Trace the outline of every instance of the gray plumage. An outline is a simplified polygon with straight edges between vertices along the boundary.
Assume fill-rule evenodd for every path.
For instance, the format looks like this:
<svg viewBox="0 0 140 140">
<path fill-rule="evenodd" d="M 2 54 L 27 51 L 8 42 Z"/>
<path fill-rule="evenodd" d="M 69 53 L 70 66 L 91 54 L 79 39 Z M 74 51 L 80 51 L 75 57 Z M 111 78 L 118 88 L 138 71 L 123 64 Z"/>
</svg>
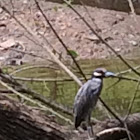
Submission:
<svg viewBox="0 0 140 140">
<path fill-rule="evenodd" d="M 90 125 L 90 119 L 93 108 L 95 107 L 101 92 L 103 84 L 103 78 L 106 77 L 113 77 L 114 75 L 114 73 L 106 71 L 106 69 L 102 68 L 97 68 L 93 73 L 91 80 L 89 80 L 79 89 L 77 94 L 75 98 L 74 105 L 74 115 L 75 123 L 75 127 L 76 129 L 79 125 L 80 127 L 81 122 L 86 121 L 87 121 L 88 125 Z"/>
<path fill-rule="evenodd" d="M 102 87 L 103 80 L 100 78 L 92 78 L 92 79 L 87 81 L 79 90 L 75 98 L 74 107 L 75 123 L 75 128 L 76 128 L 80 125 L 82 121 L 89 121 L 92 111 L 96 104 L 101 91 Z"/>
</svg>

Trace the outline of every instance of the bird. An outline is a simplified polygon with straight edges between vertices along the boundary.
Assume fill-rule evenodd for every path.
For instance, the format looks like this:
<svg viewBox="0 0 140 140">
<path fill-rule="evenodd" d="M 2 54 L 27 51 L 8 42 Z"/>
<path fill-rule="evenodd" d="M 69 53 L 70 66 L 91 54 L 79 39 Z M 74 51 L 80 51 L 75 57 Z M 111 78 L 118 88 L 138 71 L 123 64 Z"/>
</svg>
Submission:
<svg viewBox="0 0 140 140">
<path fill-rule="evenodd" d="M 80 126 L 82 122 L 86 122 L 87 126 L 87 128 L 92 125 L 90 123 L 91 115 L 92 111 L 95 107 L 101 92 L 103 85 L 103 78 L 108 77 L 113 77 L 115 74 L 112 72 L 107 71 L 105 68 L 98 68 L 93 71 L 91 79 L 86 82 L 78 91 L 75 97 L 74 102 L 74 109 L 73 107 L 74 115 L 74 122 L 76 130 L 79 126 Z M 91 133 L 93 133 L 93 130 L 91 130 Z"/>
</svg>

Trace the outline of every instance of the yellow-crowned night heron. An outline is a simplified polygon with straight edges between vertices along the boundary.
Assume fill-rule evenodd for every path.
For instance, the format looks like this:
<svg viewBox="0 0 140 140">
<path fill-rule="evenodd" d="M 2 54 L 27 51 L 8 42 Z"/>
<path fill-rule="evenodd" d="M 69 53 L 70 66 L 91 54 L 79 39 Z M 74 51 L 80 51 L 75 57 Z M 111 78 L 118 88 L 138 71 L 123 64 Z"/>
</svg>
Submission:
<svg viewBox="0 0 140 140">
<path fill-rule="evenodd" d="M 91 132 L 93 136 L 93 130 L 91 130 L 92 128 L 90 124 L 90 120 L 92 111 L 96 104 L 99 96 L 101 92 L 103 84 L 103 78 L 106 77 L 114 76 L 114 73 L 110 72 L 103 68 L 98 68 L 93 72 L 92 77 L 92 78 L 85 83 L 79 90 L 75 98 L 74 105 L 74 112 L 75 126 L 76 130 L 84 120 L 85 122 L 86 120 L 88 128 L 87 126 L 88 131 L 90 128 L 90 134 Z"/>
</svg>

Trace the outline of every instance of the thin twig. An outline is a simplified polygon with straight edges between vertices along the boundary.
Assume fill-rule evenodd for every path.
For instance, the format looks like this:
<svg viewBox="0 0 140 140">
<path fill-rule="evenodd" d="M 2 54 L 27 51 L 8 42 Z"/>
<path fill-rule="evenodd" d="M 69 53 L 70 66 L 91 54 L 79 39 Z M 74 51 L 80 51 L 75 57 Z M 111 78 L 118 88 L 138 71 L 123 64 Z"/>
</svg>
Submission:
<svg viewBox="0 0 140 140">
<path fill-rule="evenodd" d="M 114 135 L 116 134 L 112 135 L 112 134 L 116 132 L 118 132 L 119 135 L 122 131 L 123 132 L 127 133 L 127 131 L 132 138 L 133 136 L 133 140 L 135 139 L 135 137 L 132 133 L 132 132 L 125 128 L 117 127 L 112 127 L 114 128 L 109 128 L 102 131 L 96 134 L 97 138 L 101 139 L 105 139 L 104 138 L 104 136 L 106 136 L 109 134 L 111 134 L 109 136 L 109 140 L 111 136 L 116 136 Z M 106 139 L 108 138 L 105 137 Z M 113 139 L 113 138 L 112 137 L 112 139 Z"/>
<path fill-rule="evenodd" d="M 88 9 L 84 3 L 85 2 L 81 1 L 80 2 L 83 6 L 85 10 L 92 22 L 96 28 L 99 33 L 101 30 L 101 28 L 100 30 L 98 26 L 95 22 L 95 19 L 91 17 L 91 14 L 90 14 Z"/>
<path fill-rule="evenodd" d="M 14 71 L 8 74 L 10 75 L 11 75 L 11 76 L 23 71 L 36 68 L 48 68 L 58 70 L 58 68 L 50 65 L 36 65 L 32 66 L 29 66 L 23 67 Z"/>
<path fill-rule="evenodd" d="M 36 92 L 32 90 L 27 88 L 25 85 L 21 84 L 14 79 L 12 78 L 13 77 L 2 73 L 0 73 L 0 77 L 2 81 L 10 85 L 17 91 L 28 94 L 28 95 L 32 96 L 33 99 L 37 100 L 42 103 L 58 111 L 60 111 L 68 115 L 72 116 L 72 112 L 71 109 L 65 108 L 65 107 L 54 102 L 51 102 L 41 94 Z"/>
<path fill-rule="evenodd" d="M 104 90 L 108 90 L 118 84 L 121 80 L 119 79 L 111 85 Z"/>
<path fill-rule="evenodd" d="M 47 60 L 46 57 L 35 54 L 31 52 L 25 51 L 20 50 L 12 48 L 10 48 L 8 49 L 16 52 L 19 52 L 23 54 L 26 54 L 31 56 L 36 57 Z M 52 60 L 48 59 L 48 61 L 53 62 Z"/>
<path fill-rule="evenodd" d="M 130 73 L 128 72 L 132 72 L 132 69 L 129 69 L 122 71 L 118 73 L 116 73 L 116 75 L 120 75 Z M 135 67 L 132 67 L 136 70 L 140 69 L 140 65 L 139 65 Z"/>
<path fill-rule="evenodd" d="M 14 7 L 13 0 L 10 0 L 10 2 L 12 9 L 12 14 L 14 15 L 15 8 Z"/>
<path fill-rule="evenodd" d="M 108 48 L 122 61 L 128 68 L 133 69 L 131 70 L 139 76 L 140 76 L 140 73 L 133 68 L 123 57 L 114 50 L 112 46 L 111 46 L 97 33 L 96 32 L 85 19 L 70 3 L 67 2 L 69 1 L 63 0 L 72 10 L 76 13 L 87 26 L 99 39 L 104 45 Z"/>
<path fill-rule="evenodd" d="M 70 52 L 68 49 L 68 48 L 61 38 L 60 37 L 50 22 L 47 17 L 44 13 L 37 0 L 34 0 L 39 10 L 43 16 L 47 23 L 50 27 L 56 36 L 59 41 L 65 49 L 68 54 L 69 54 L 76 65 L 80 73 L 85 79 L 86 81 L 87 79 L 81 68 L 77 62 L 74 57 Z"/>
<path fill-rule="evenodd" d="M 11 14 L 9 10 L 3 5 L 0 3 L 0 7 L 13 18 L 25 31 L 32 36 L 34 36 L 32 34 L 27 27 L 25 27 L 23 23 L 18 20 L 15 16 Z M 36 43 L 37 43 L 37 42 L 36 41 Z"/>
<path fill-rule="evenodd" d="M 25 99 L 25 100 L 37 105 L 45 110 L 50 112 L 55 115 L 61 119 L 62 119 L 70 124 L 73 124 L 71 120 L 66 118 L 53 110 L 54 109 L 49 108 L 34 100 L 29 98 L 29 97 L 26 96 L 20 93 L 11 87 L 7 85 L 9 84 L 7 84 L 0 80 L 0 84 L 7 88 L 7 89 L 11 91 L 22 98 Z"/>
<path fill-rule="evenodd" d="M 41 45 L 43 44 L 38 38 L 35 32 L 34 32 L 29 28 L 25 25 L 23 21 L 22 22 L 18 20 L 15 16 L 11 15 L 11 14 L 7 8 L 5 6 L 1 5 L 0 5 L 2 9 L 10 15 L 23 29 L 30 35 L 31 35 L 31 37 L 25 36 L 32 41 L 34 43 L 39 46 L 43 48 L 48 52 L 51 57 L 64 71 L 72 78 L 78 83 L 78 85 L 82 86 L 82 82 L 78 79 L 76 75 L 75 75 L 61 62 L 52 52 L 49 48 L 50 47 L 43 46 L 45 45 Z"/>
<path fill-rule="evenodd" d="M 69 81 L 73 81 L 73 79 L 69 78 L 56 78 L 58 79 L 54 78 L 30 78 L 20 77 L 14 76 L 13 79 L 23 81 L 28 81 L 41 82 L 45 82 L 43 81 L 48 82 L 58 82 Z M 119 81 L 122 80 L 131 81 L 136 82 L 140 82 L 140 80 L 135 78 L 128 77 L 124 77 L 120 76 L 122 77 L 116 76 L 111 78 L 119 79 Z M 79 78 L 79 80 L 83 81 L 85 79 L 83 78 Z M 90 79 L 90 77 L 87 77 L 87 79 Z"/>
<path fill-rule="evenodd" d="M 116 119 L 119 121 L 122 126 L 124 126 L 123 120 L 118 117 L 106 104 L 100 97 L 99 98 L 101 102 L 104 106 L 115 118 Z"/>
<path fill-rule="evenodd" d="M 129 140 L 135 140 L 133 139 L 132 138 L 132 137 L 129 130 L 126 122 L 124 122 L 124 127 L 126 128 L 126 132 Z M 134 135 L 133 134 L 133 136 L 134 136 Z"/>
<path fill-rule="evenodd" d="M 43 81 L 48 82 L 60 82 L 69 81 L 73 81 L 73 79 L 69 78 L 29 78 L 21 77 L 13 76 L 13 79 L 22 81 L 26 81 L 39 82 L 45 82 Z M 79 79 L 82 80 L 84 80 L 84 78 Z"/>
<path fill-rule="evenodd" d="M 119 77 L 120 80 L 124 80 L 136 82 L 139 82 L 140 80 L 135 78 L 128 77 L 124 76 L 126 77 L 122 76 L 117 76 L 117 75 L 111 78 L 117 78 L 118 79 Z"/>
<path fill-rule="evenodd" d="M 42 82 L 46 81 L 47 82 L 53 82 L 57 81 L 58 82 L 69 81 L 73 81 L 73 79 L 71 78 L 66 78 L 68 77 L 64 78 L 56 78 L 58 79 L 54 78 L 32 78 L 18 77 L 14 77 L 16 76 L 12 77 L 17 80 L 25 81 L 29 81 Z M 136 82 L 140 82 L 140 79 L 138 79 L 131 77 L 126 76 L 122 76 L 120 75 L 125 74 L 129 72 L 132 72 L 132 70 L 131 69 L 125 70 L 118 73 L 117 72 L 115 77 L 111 77 L 114 78 L 121 80 L 119 81 L 123 80 Z M 136 67 L 133 68 L 135 69 L 139 69 L 140 67 L 140 66 L 136 66 Z M 82 81 L 85 79 L 83 78 L 79 78 L 80 81 Z M 91 76 L 85 76 L 88 78 L 86 79 L 90 79 Z M 13 75 L 14 73 L 13 72 L 9 75 Z M 53 68 L 54 67 L 50 66 L 51 67 Z M 34 67 L 35 67 L 37 66 L 33 66 Z M 30 69 L 30 65 L 29 67 Z M 31 65 L 31 69 L 32 67 Z M 26 70 L 26 66 L 25 68 Z M 28 70 L 28 66 L 27 68 Z M 22 67 L 21 69 L 22 71 Z M 24 71 L 24 67 L 23 69 Z M 20 72 L 20 68 L 19 70 Z M 16 71 L 18 72 L 18 70 Z"/>
<path fill-rule="evenodd" d="M 80 72 L 83 76 L 85 79 L 86 80 L 87 80 L 86 76 L 84 74 L 79 65 L 73 56 L 69 51 L 67 47 L 59 36 L 56 31 L 53 27 L 49 21 L 47 17 L 44 13 L 39 4 L 37 0 L 34 0 L 38 8 L 42 14 L 46 21 L 49 25 L 60 42 L 69 54 L 73 60 Z M 120 55 L 109 45 L 97 34 L 94 34 L 99 36 L 96 36 L 100 39 L 101 39 L 102 42 L 108 46 L 108 48 L 110 48 L 121 60 L 135 72 L 139 74 L 140 77 L 140 73 L 139 73 L 134 69 L 132 69 L 134 68 L 130 66 L 132 65 L 130 65 L 123 59 L 121 55 Z M 115 118 L 119 120 L 121 124 L 123 124 L 120 118 L 106 105 L 103 100 L 99 97 L 99 98 L 102 103 Z M 70 6 L 71 8 L 71 4 L 69 4 Z M 95 32 L 94 30 L 93 34 Z M 66 3 L 68 3 L 67 1 Z"/>
<path fill-rule="evenodd" d="M 68 1 L 64 0 L 63 0 L 74 12 L 78 15 L 87 26 L 87 28 L 88 26 L 90 30 L 98 37 L 101 42 L 115 54 L 128 68 L 133 69 L 131 70 L 139 76 L 140 76 L 140 73 L 131 66 L 125 59 L 112 48 L 112 46 L 111 46 L 97 33 L 96 32 L 85 19 L 86 18 L 82 17 L 80 13 L 76 10 L 75 9 Z M 113 112 L 112 111 L 104 102 L 99 96 L 99 99 L 106 108 L 119 122 L 125 127 L 123 121 Z M 129 138 L 129 135 L 128 136 Z"/>
<path fill-rule="evenodd" d="M 139 91 L 140 82 L 140 81 L 139 81 L 136 87 L 136 89 L 133 97 L 129 105 L 128 109 L 127 114 L 124 120 L 126 123 L 126 121 L 128 118 L 131 112 L 135 99 L 137 95 L 138 89 Z"/>
<path fill-rule="evenodd" d="M 81 86 L 82 86 L 82 84 L 80 80 L 66 67 L 62 62 L 61 64 L 61 60 L 60 62 L 56 57 L 51 51 L 49 48 L 42 45 L 42 41 L 41 43 L 40 41 L 37 37 L 35 33 L 34 33 L 30 30 L 28 30 L 28 28 L 24 26 L 25 25 L 18 20 L 17 19 L 14 15 L 13 17 L 10 12 L 3 6 L 1 6 L 3 10 L 4 10 L 12 16 L 10 17 L 12 17 L 16 20 L 18 24 L 24 28 L 33 38 L 33 39 L 30 38 L 34 43 L 46 49 L 47 51 L 54 60 L 54 61 L 60 65 L 74 80 Z M 109 109 L 109 107 L 105 104 L 101 98 L 99 98 L 107 109 L 108 109 L 114 117 L 119 121 L 120 121 L 121 125 L 122 123 L 118 116 L 114 115 L 114 113 L 110 110 L 112 109 Z M 105 41 L 101 38 L 103 41 L 103 42 Z M 119 56 L 118 53 L 117 55 Z M 120 57 L 121 59 L 121 56 Z"/>
<path fill-rule="evenodd" d="M 136 15 L 134 7 L 132 0 L 127 0 L 131 11 L 133 15 L 135 22 L 137 22 Z"/>
</svg>

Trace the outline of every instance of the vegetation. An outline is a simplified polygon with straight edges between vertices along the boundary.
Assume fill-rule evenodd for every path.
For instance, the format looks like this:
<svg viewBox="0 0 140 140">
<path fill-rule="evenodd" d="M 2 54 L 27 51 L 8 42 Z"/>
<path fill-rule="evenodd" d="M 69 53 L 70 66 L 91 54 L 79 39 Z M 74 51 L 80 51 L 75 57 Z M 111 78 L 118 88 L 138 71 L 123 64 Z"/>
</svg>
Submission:
<svg viewBox="0 0 140 140">
<path fill-rule="evenodd" d="M 72 111 L 74 98 L 80 86 L 90 78 L 94 69 L 98 67 L 103 67 L 118 74 L 112 79 L 104 79 L 104 86 L 101 97 L 99 97 L 99 101 L 103 104 L 99 104 L 93 113 L 93 117 L 99 119 L 97 120 L 93 120 L 95 126 L 102 125 L 98 120 L 104 121 L 107 118 L 115 118 L 114 123 L 115 126 L 109 126 L 107 122 L 100 131 L 97 127 L 96 136 L 98 136 L 99 140 L 107 136 L 111 139 L 113 138 L 110 134 L 121 132 L 119 139 L 122 138 L 127 138 L 131 140 L 135 137 L 139 139 L 137 127 L 139 130 L 139 115 L 129 115 L 132 113 L 139 113 L 140 98 L 140 80 L 139 51 L 130 53 L 136 53 L 134 58 L 130 60 L 129 56 L 125 57 L 122 55 L 130 51 L 125 48 L 116 48 L 111 46 L 109 42 L 110 40 L 114 40 L 111 36 L 103 38 L 100 33 L 102 33 L 90 15 L 85 5 L 83 5 L 89 17 L 96 28 L 96 31 L 72 4 L 73 1 L 63 1 L 68 6 L 64 8 L 69 8 L 77 15 L 76 19 L 80 20 L 92 33 L 92 38 L 88 37 L 84 37 L 89 40 L 86 45 L 93 43 L 97 47 L 93 50 L 89 51 L 92 55 L 98 53 L 99 57 L 103 51 L 109 54 L 100 59 L 87 59 L 76 61 L 79 53 L 71 48 L 64 42 L 62 38 L 66 34 L 60 35 L 54 27 L 54 26 L 45 13 L 45 10 L 41 7 L 41 3 L 37 0 L 33 0 L 36 9 L 39 11 L 33 19 L 33 26 L 41 26 L 45 27 L 45 31 L 43 33 L 39 31 L 40 29 L 36 27 L 33 29 L 17 18 L 14 13 L 14 6 L 12 1 L 10 1 L 13 9 L 12 13 L 7 7 L 5 3 L 1 2 L 0 3 L 1 10 L 11 18 L 25 33 L 24 37 L 30 41 L 36 46 L 41 48 L 40 51 L 45 51 L 44 55 L 40 54 L 38 55 L 26 50 L 23 43 L 15 42 L 9 47 L 2 47 L 3 50 L 11 49 L 13 51 L 18 48 L 23 48 L 23 50 L 15 50 L 21 53 L 17 58 L 22 57 L 26 54 L 27 55 L 45 60 L 43 64 L 40 60 L 39 65 L 33 64 L 24 64 L 20 66 L 15 66 L 3 67 L 0 71 L 0 76 L 1 92 L 12 93 L 5 96 L 0 97 L 1 102 L 0 103 L 0 112 L 1 116 L 0 122 L 8 122 L 6 124 L 2 123 L 4 129 L 0 134 L 5 138 L 5 133 L 9 129 L 12 137 L 13 133 L 11 127 L 16 128 L 23 127 L 17 130 L 19 133 L 15 136 L 17 140 L 22 137 L 21 133 L 26 127 L 36 131 L 32 132 L 26 133 L 27 139 L 30 139 L 30 133 L 35 137 L 39 132 L 39 140 L 40 138 L 40 134 L 44 133 L 49 137 L 50 133 L 49 128 L 55 135 L 56 140 L 58 135 L 62 139 L 66 139 L 63 132 L 70 133 L 72 138 L 73 132 L 68 131 L 68 124 L 73 125 Z M 62 52 L 56 49 L 51 42 L 45 35 L 46 30 L 50 30 L 49 35 L 50 35 L 52 31 L 61 46 Z M 137 21 L 132 1 L 130 0 L 128 2 L 136 23 Z M 121 17 L 117 17 L 117 20 L 112 23 L 112 27 L 123 20 L 125 19 Z M 138 48 L 140 44 L 131 39 L 130 44 Z M 62 30 L 72 26 L 71 23 L 62 25 Z M 62 124 L 67 126 L 67 132 L 64 128 L 60 130 L 61 126 L 56 123 Z M 38 116 L 42 110 L 43 110 L 47 117 L 41 114 L 41 117 Z M 57 13 L 59 8 L 54 6 L 53 10 Z M 9 64 L 17 64 L 14 58 Z M 79 35 L 77 41 L 82 40 L 83 36 Z M 28 111 L 31 109 L 41 111 L 37 113 L 34 111 Z M 133 126 L 131 121 L 137 118 Z M 106 129 L 111 128 L 111 131 L 106 133 Z M 98 45 L 102 44 L 100 52 Z M 40 17 L 44 19 L 40 24 Z M 130 33 L 130 37 L 134 38 L 134 36 Z M 21 103 L 14 100 L 17 99 L 21 101 Z M 23 106 L 22 99 L 26 100 L 25 101 Z M 46 120 L 43 127 L 42 126 L 44 120 Z M 124 49 L 122 54 L 120 49 Z M 40 121 L 35 121 L 38 117 Z M 9 122 L 10 115 L 12 119 Z M 65 55 L 61 55 L 64 51 Z M 33 116 L 29 117 L 31 113 Z M 59 128 L 55 129 L 57 125 Z M 32 133 L 37 132 L 35 135 Z M 30 12 L 32 11 L 30 6 Z M 77 36 L 77 32 L 76 34 L 73 36 Z M 112 34 L 116 35 L 118 34 L 114 33 Z M 108 120 L 112 123 L 112 120 Z M 117 132 L 115 131 L 117 126 Z M 22 64 L 23 62 L 17 63 Z M 85 47 L 84 51 L 86 51 Z"/>
<path fill-rule="evenodd" d="M 22 81 L 22 83 L 27 85 L 32 89 L 43 95 L 47 98 L 65 106 L 71 108 L 73 107 L 73 103 L 75 95 L 76 94 L 79 87 L 75 82 L 62 80 L 62 81 L 56 80 L 58 79 L 64 78 L 65 79 L 69 78 L 65 72 L 53 69 L 47 68 L 32 68 L 34 69 L 29 69 L 19 72 L 14 75 L 16 77 L 39 78 L 45 79 L 49 78 L 57 81 L 49 82 L 37 82 L 33 80 L 29 81 Z M 132 81 L 127 81 L 123 80 L 113 86 L 112 84 L 116 82 L 118 80 L 116 79 L 105 79 L 104 82 L 104 86 L 101 97 L 103 98 L 103 99 L 107 104 L 109 106 L 116 112 L 121 116 L 125 116 L 128 110 L 128 107 L 130 103 L 132 98 L 133 98 L 136 87 L 136 83 Z M 97 60 L 93 59 L 95 60 L 80 60 L 79 63 L 84 72 L 88 78 L 90 78 L 92 73 L 95 68 L 100 67 L 104 67 L 114 72 L 123 71 L 127 69 L 127 68 L 124 64 L 123 66 L 121 61 L 117 59 L 111 60 Z M 133 106 L 132 113 L 140 112 L 140 102 L 139 100 L 140 94 L 139 91 L 136 97 L 136 101 Z M 94 111 L 93 115 L 95 118 L 102 119 L 107 117 L 107 114 L 105 114 L 98 108 Z M 25 65 L 23 66 L 14 67 L 10 67 L 7 69 L 5 68 L 7 72 L 8 73 L 12 72 L 11 73 L 15 71 L 15 69 L 22 69 L 20 68 L 27 66 Z M 139 59 L 135 59 L 134 61 L 130 60 L 131 65 L 135 66 L 134 67 L 138 65 Z M 124 75 L 134 77 L 138 78 L 136 77 L 138 76 L 132 73 L 127 73 Z M 80 76 L 75 70 L 75 74 L 80 77 Z"/>
</svg>

